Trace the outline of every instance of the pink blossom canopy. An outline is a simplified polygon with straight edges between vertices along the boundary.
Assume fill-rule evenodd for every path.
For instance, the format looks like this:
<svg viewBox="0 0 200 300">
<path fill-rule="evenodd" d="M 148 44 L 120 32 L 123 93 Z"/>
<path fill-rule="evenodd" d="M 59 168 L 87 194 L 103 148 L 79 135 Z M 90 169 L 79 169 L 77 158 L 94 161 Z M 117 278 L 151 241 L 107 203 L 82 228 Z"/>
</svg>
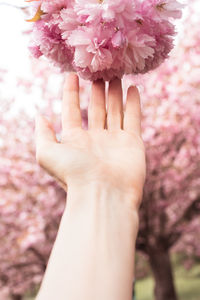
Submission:
<svg viewBox="0 0 200 300">
<path fill-rule="evenodd" d="M 174 19 L 181 17 L 181 10 L 182 6 L 177 0 L 64 0 L 33 0 L 36 4 L 37 11 L 35 17 L 31 20 L 35 22 L 33 26 L 33 36 L 30 48 L 33 55 L 37 58 L 43 55 L 55 64 L 63 71 L 74 71 L 78 72 L 80 76 L 86 79 L 93 80 L 99 79 L 110 80 L 114 77 L 121 77 L 125 74 L 132 74 L 145 73 L 157 67 L 168 57 L 169 53 L 173 47 L 173 37 L 175 34 Z"/>
</svg>

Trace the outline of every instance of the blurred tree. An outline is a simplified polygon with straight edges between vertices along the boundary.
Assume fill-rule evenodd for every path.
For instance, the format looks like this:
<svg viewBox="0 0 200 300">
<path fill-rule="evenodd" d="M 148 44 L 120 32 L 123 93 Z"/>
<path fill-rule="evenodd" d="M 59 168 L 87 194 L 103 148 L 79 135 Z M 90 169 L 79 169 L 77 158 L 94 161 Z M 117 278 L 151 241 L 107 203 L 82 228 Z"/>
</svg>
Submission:
<svg viewBox="0 0 200 300">
<path fill-rule="evenodd" d="M 66 200 L 66 192 L 47 173 L 40 168 L 35 159 L 34 132 L 34 116 L 37 111 L 49 116 L 54 124 L 58 139 L 59 139 L 60 124 L 58 114 L 60 110 L 63 76 L 53 72 L 46 62 L 37 62 L 36 64 L 34 59 L 31 64 L 30 76 L 26 78 L 20 76 L 15 78 L 16 83 L 12 87 L 15 98 L 1 99 L 0 114 L 0 217 L 0 290 L 3 294 L 0 293 L 0 300 L 8 300 L 9 296 L 13 300 L 21 300 L 26 292 L 30 290 L 34 290 L 41 282 L 56 235 L 65 204 Z M 10 80 L 9 71 L 0 68 L 0 93 L 4 94 L 4 89 L 6 89 L 6 81 Z M 83 121 L 86 118 L 85 107 L 88 100 L 88 94 L 84 94 L 86 99 L 82 99 L 82 111 Z"/>
<path fill-rule="evenodd" d="M 199 134 L 200 122 L 200 62 L 199 58 L 200 52 L 200 20 L 196 16 L 195 6 L 192 6 L 184 22 L 185 26 L 175 51 L 171 59 L 164 64 L 155 72 L 143 79 L 144 89 L 142 93 L 143 105 L 143 136 L 146 144 L 147 154 L 147 179 L 144 191 L 144 197 L 141 209 L 139 237 L 137 243 L 137 248 L 147 254 L 155 280 L 155 294 L 156 300 L 173 300 L 177 299 L 174 285 L 169 253 L 178 241 L 182 248 L 186 247 L 185 233 L 189 238 L 190 248 L 200 251 L 197 243 L 195 230 L 199 230 L 200 196 L 200 138 Z M 193 5 L 198 4 L 194 0 Z"/>
<path fill-rule="evenodd" d="M 56 184 L 55 180 L 49 176 L 36 164 L 34 146 L 34 119 L 23 109 L 14 108 L 17 101 L 1 99 L 2 103 L 0 107 L 0 212 L 0 289 L 3 294 L 0 294 L 0 300 L 6 299 L 21 300 L 23 295 L 29 290 L 40 284 L 57 231 L 61 216 L 64 208 L 66 195 L 63 189 Z M 32 89 L 38 89 L 44 98 L 43 107 L 43 111 L 54 118 L 56 117 L 51 100 L 53 96 L 47 85 L 48 70 L 43 69 L 42 78 L 38 83 L 33 84 L 27 79 L 18 78 L 18 85 L 20 89 L 24 89 L 22 94 L 26 94 L 32 93 Z M 0 72 L 2 81 L 3 82 L 5 71 Z M 37 71 L 41 71 L 39 64 Z M 33 75 L 37 75 L 33 69 Z"/>
<path fill-rule="evenodd" d="M 177 300 L 174 284 L 169 252 L 178 243 L 181 250 L 186 245 L 198 254 L 199 244 L 195 238 L 194 230 L 199 230 L 200 192 L 199 188 L 200 168 L 200 140 L 199 136 L 200 114 L 199 96 L 200 92 L 200 30 L 198 14 L 195 8 L 197 1 L 191 1 L 191 9 L 184 21 L 184 29 L 171 59 L 149 75 L 142 77 L 141 89 L 143 109 L 143 135 L 147 149 L 148 174 L 144 194 L 144 199 L 141 209 L 141 222 L 137 247 L 148 256 L 156 282 L 155 289 L 156 300 Z M 13 101 L 5 101 L 1 99 L 4 104 L 0 106 L 0 212 L 1 216 L 0 245 L 0 287 L 5 288 L 7 293 L 11 295 L 13 300 L 21 299 L 26 291 L 40 283 L 57 230 L 65 203 L 65 194 L 55 181 L 39 168 L 35 162 L 34 145 L 34 121 L 24 109 L 13 116 Z M 24 87 L 28 95 L 33 93 L 33 88 L 41 93 L 40 97 L 43 102 L 43 111 L 56 121 L 56 115 L 55 110 L 59 101 L 57 94 L 62 82 L 55 77 L 50 76 L 51 71 L 38 62 L 33 62 L 33 76 L 30 80 L 26 78 L 19 78 L 20 88 Z M 88 100 L 88 83 L 82 83 L 82 108 L 86 107 Z M 124 85 L 132 83 L 136 80 L 130 76 L 125 79 Z M 0 74 L 0 80 L 2 87 L 5 76 L 3 70 Z M 83 109 L 84 123 L 86 127 L 86 113 Z M 55 130 L 59 130 L 58 124 Z"/>
</svg>

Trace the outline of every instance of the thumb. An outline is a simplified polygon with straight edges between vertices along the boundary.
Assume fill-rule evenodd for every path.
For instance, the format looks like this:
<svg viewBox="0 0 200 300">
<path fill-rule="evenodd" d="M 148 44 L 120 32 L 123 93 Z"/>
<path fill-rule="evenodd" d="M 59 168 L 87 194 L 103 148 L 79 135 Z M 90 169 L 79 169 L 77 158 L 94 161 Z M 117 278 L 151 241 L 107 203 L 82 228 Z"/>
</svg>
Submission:
<svg viewBox="0 0 200 300">
<path fill-rule="evenodd" d="M 43 116 L 38 114 L 35 119 L 35 131 L 36 145 L 38 146 L 45 143 L 45 144 L 49 142 L 57 142 L 56 138 L 55 133 L 51 124 L 49 120 Z"/>
<path fill-rule="evenodd" d="M 36 152 L 36 159 L 39 164 L 45 168 L 47 167 L 49 170 L 49 162 L 51 162 L 54 155 L 53 152 L 53 145 L 57 144 L 56 136 L 51 124 L 47 119 L 40 115 L 37 115 L 35 121 L 35 132 Z"/>
</svg>

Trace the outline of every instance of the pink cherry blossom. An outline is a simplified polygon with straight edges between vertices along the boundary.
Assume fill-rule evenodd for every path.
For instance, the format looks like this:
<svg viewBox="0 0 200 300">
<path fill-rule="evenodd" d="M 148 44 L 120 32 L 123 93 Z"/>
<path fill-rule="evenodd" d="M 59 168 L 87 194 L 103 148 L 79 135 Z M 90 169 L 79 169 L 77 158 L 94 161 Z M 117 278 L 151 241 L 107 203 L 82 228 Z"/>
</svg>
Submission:
<svg viewBox="0 0 200 300">
<path fill-rule="evenodd" d="M 176 19 L 181 17 L 181 10 L 183 7 L 183 5 L 177 1 L 175 0 L 152 0 L 148 1 L 143 1 L 141 5 L 142 9 L 143 11 L 144 9 L 145 14 L 151 18 L 155 19 L 157 21 L 165 19 L 165 20 L 169 20 L 169 18 L 173 18 Z"/>
<path fill-rule="evenodd" d="M 62 70 L 68 71 L 71 70 L 71 64 L 73 57 L 73 49 L 67 46 L 65 42 L 62 38 L 62 34 L 60 29 L 58 25 L 58 18 L 60 18 L 60 15 L 54 15 L 54 18 L 49 18 L 47 23 L 44 18 L 35 24 L 33 31 L 33 41 L 31 46 L 30 44 L 30 49 L 36 58 L 42 55 L 46 56 L 51 61 Z"/>
<path fill-rule="evenodd" d="M 124 1 L 118 0 L 101 1 L 93 0 L 86 1 L 82 0 L 76 0 L 74 8 L 78 16 L 85 16 L 86 18 L 86 23 L 89 22 L 94 22 L 94 24 L 98 24 L 100 21 L 109 22 L 117 19 L 120 26 L 124 25 L 126 20 L 130 20 L 131 21 L 135 18 L 139 18 L 139 15 L 135 10 L 136 7 L 133 1 L 125 0 Z"/>
<path fill-rule="evenodd" d="M 50 14 L 60 10 L 67 7 L 69 2 L 69 0 L 40 0 L 41 4 L 41 8 L 43 12 L 47 13 L 51 13 Z"/>
<path fill-rule="evenodd" d="M 75 31 L 72 33 L 68 40 L 70 45 L 75 47 L 74 62 L 75 65 L 81 68 L 88 68 L 92 74 L 92 72 L 102 71 L 111 67 L 113 60 L 111 51 L 105 47 L 108 41 L 108 37 L 102 38 L 101 29 L 96 30 L 92 27 L 86 30 L 82 29 Z"/>
<path fill-rule="evenodd" d="M 100 78 L 106 80 L 110 80 L 114 77 L 121 77 L 125 74 L 132 74 L 145 73 L 157 67 L 168 57 L 169 53 L 173 47 L 173 37 L 176 33 L 173 21 L 173 19 L 180 18 L 182 5 L 176 0 L 139 0 L 135 1 L 131 0 L 73 0 L 69 1 L 65 0 L 52 2 L 45 0 L 40 0 L 39 5 L 41 12 L 40 20 L 37 20 L 33 27 L 33 41 L 30 47 L 31 52 L 37 57 L 43 55 L 60 67 L 61 71 L 75 70 L 81 77 L 93 80 Z"/>
<path fill-rule="evenodd" d="M 180 252 L 188 255 L 188 259 L 183 262 L 188 269 L 194 262 L 194 258 L 200 258 L 200 222 L 199 218 L 200 208 L 200 139 L 199 135 L 200 121 L 200 104 L 199 100 L 200 90 L 200 22 L 199 15 L 194 4 L 198 5 L 198 0 L 189 0 L 188 4 L 190 9 L 181 23 L 180 32 L 170 59 L 165 61 L 159 68 L 145 75 L 132 75 L 124 76 L 123 82 L 125 96 L 128 85 L 137 84 L 141 92 L 142 115 L 142 135 L 146 145 L 147 161 L 147 179 L 144 190 L 143 204 L 140 210 L 140 227 L 137 242 L 137 249 L 145 254 L 149 261 L 156 285 L 165 290 L 166 282 L 160 283 L 160 277 L 170 278 L 170 259 L 165 269 L 161 257 L 169 258 L 169 252 Z M 34 138 L 34 120 L 22 110 L 17 116 L 13 116 L 13 106 L 17 103 L 15 89 L 9 98 L 3 96 L 7 87 L 8 77 L 13 81 L 12 72 L 0 67 L 0 88 L 2 104 L 0 108 L 0 209 L 1 213 L 0 248 L 0 299 L 4 300 L 13 299 L 22 299 L 26 292 L 40 284 L 43 276 L 56 234 L 65 203 L 65 193 L 36 163 L 35 159 Z M 40 102 L 42 107 L 42 112 L 49 115 L 55 125 L 56 132 L 60 132 L 58 122 L 60 118 L 57 110 L 60 104 L 63 74 L 54 74 L 46 61 L 42 60 L 33 60 L 30 78 L 15 78 L 19 88 L 20 93 L 26 93 L 27 99 L 32 106 L 30 95 L 42 95 Z M 155 21 L 149 32 L 148 28 L 149 20 L 139 20 L 145 28 L 140 34 L 157 33 L 154 43 L 158 43 L 154 47 L 146 40 L 147 45 L 154 48 L 159 62 L 153 60 L 151 56 L 146 58 L 152 68 L 167 56 L 166 48 L 171 49 L 172 41 L 167 41 L 166 36 L 173 30 L 173 26 L 160 25 L 159 31 Z M 123 29 L 113 30 L 111 23 L 106 31 L 110 30 L 110 44 L 113 62 L 116 68 L 122 64 L 121 58 L 127 41 Z M 90 82 L 80 79 L 82 114 L 85 128 L 87 128 L 87 108 L 89 101 Z M 110 78 L 115 75 L 116 69 L 110 68 L 103 71 L 92 73 L 93 78 L 97 78 L 103 74 L 104 78 Z M 40 25 L 44 33 L 44 44 L 48 41 L 46 15 Z M 84 78 L 91 78 L 91 73 L 87 68 L 76 67 Z M 162 266 L 162 276 L 156 272 L 155 265 Z M 70 22 L 69 26 L 74 26 L 72 14 L 69 14 Z M 67 36 L 66 41 L 71 34 L 71 29 L 65 28 Z M 85 30 L 83 26 L 75 26 L 73 30 Z M 36 47 L 35 52 L 40 51 L 36 37 Z M 87 39 L 85 34 L 84 46 L 87 50 Z M 117 72 L 124 74 L 124 69 L 120 68 Z M 57 25 L 57 17 L 53 20 Z"/>
<path fill-rule="evenodd" d="M 125 72 L 126 74 L 135 73 L 139 73 L 144 70 L 145 66 L 145 60 L 150 57 L 152 58 L 154 54 L 154 50 L 155 42 L 154 38 L 148 35 L 144 34 L 137 34 L 138 29 L 130 31 L 127 34 L 127 43 L 128 43 L 127 47 L 125 51 L 124 66 L 125 64 Z"/>
</svg>

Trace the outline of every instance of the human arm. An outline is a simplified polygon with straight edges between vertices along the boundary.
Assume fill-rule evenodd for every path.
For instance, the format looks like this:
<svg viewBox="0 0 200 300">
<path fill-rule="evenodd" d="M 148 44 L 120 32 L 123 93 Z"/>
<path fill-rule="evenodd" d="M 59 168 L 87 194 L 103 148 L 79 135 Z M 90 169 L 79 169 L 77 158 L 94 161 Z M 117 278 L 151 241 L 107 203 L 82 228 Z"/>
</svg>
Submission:
<svg viewBox="0 0 200 300">
<path fill-rule="evenodd" d="M 62 138 L 61 143 L 57 142 L 51 126 L 45 118 L 39 117 L 36 124 L 37 150 L 37 159 L 39 163 L 66 186 L 68 194 L 66 206 L 44 278 L 37 300 L 65 299 L 74 300 L 82 299 L 127 300 L 131 299 L 132 285 L 134 274 L 134 260 L 135 244 L 138 228 L 138 210 L 142 195 L 142 191 L 145 178 L 145 156 L 143 143 L 140 134 L 140 108 L 139 95 L 135 87 L 131 87 L 128 92 L 125 111 L 123 111 L 121 80 L 110 82 L 106 112 L 105 88 L 104 83 L 100 81 L 93 83 L 91 100 L 88 108 L 89 122 L 89 127 L 88 131 L 81 129 L 81 118 L 79 102 L 79 90 L 78 77 L 72 73 L 65 84 L 62 111 Z"/>
</svg>

